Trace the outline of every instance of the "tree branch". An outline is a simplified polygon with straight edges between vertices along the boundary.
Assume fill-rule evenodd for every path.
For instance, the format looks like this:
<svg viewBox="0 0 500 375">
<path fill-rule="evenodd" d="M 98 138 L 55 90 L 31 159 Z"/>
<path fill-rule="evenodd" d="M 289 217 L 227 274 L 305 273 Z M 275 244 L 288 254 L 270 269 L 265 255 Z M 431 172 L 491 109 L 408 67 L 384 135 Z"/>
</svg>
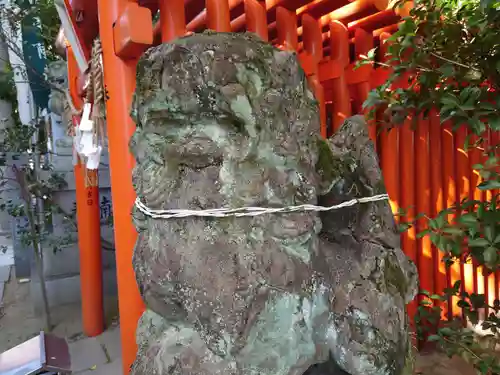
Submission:
<svg viewBox="0 0 500 375">
<path fill-rule="evenodd" d="M 476 68 L 471 66 L 468 66 L 459 62 L 446 58 L 434 52 L 430 52 L 431 55 L 442 60 L 447 62 L 464 68 L 469 69 L 476 71 L 480 71 Z"/>
</svg>

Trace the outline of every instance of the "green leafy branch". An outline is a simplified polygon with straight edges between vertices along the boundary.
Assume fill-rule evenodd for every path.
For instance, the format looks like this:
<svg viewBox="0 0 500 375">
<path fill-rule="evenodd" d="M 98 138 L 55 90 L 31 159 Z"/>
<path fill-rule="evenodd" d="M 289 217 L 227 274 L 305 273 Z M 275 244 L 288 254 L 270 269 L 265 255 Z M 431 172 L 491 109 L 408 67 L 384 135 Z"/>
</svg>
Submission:
<svg viewBox="0 0 500 375">
<path fill-rule="evenodd" d="M 400 213 L 400 228 L 402 232 L 416 225 L 417 221 L 426 220 L 426 229 L 418 234 L 419 239 L 427 235 L 435 247 L 442 251 L 445 264 L 448 268 L 456 262 L 467 263 L 472 262 L 483 267 L 485 276 L 500 269 L 500 198 L 496 189 L 500 189 L 499 146 L 489 135 L 500 131 L 500 42 L 496 31 L 500 26 L 499 1 L 457 0 L 421 0 L 416 2 L 408 17 L 404 19 L 397 32 L 392 35 L 384 49 L 387 53 L 382 57 L 380 48 L 370 51 L 357 65 L 372 64 L 380 69 L 390 69 L 388 80 L 371 92 L 363 106 L 370 109 L 370 118 L 386 131 L 410 121 L 414 122 L 437 111 L 442 124 L 450 124 L 454 131 L 466 125 L 468 136 L 463 147 L 465 151 L 474 148 L 481 153 L 482 162 L 473 167 L 479 174 L 477 189 L 484 191 L 485 200 L 466 199 L 432 217 L 420 213 L 409 221 L 404 211 Z M 419 298 L 421 302 L 415 320 L 420 339 L 434 342 L 449 355 L 462 355 L 482 374 L 500 374 L 498 357 L 495 350 L 499 340 L 499 301 L 495 301 L 493 306 L 488 306 L 484 295 L 466 293 L 458 282 L 451 288 L 447 288 L 438 295 L 423 291 Z M 480 338 L 471 331 L 464 328 L 464 317 L 472 324 L 479 324 L 492 333 Z M 463 316 L 444 317 L 444 309 L 455 301 Z M 480 311 L 491 312 L 479 323 Z"/>
</svg>

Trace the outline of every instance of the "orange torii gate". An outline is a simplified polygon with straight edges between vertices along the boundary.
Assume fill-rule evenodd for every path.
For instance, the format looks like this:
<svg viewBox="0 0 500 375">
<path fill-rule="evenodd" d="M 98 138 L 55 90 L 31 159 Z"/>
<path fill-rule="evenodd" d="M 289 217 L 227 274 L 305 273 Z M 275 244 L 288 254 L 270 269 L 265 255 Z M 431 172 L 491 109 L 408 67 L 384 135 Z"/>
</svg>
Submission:
<svg viewBox="0 0 500 375">
<path fill-rule="evenodd" d="M 395 12 L 387 0 L 203 0 L 59 0 L 64 3 L 75 37 L 82 48 L 73 45 L 67 50 L 71 91 L 75 103 L 81 90 L 82 72 L 78 70 L 78 53 L 85 54 L 97 36 L 102 40 L 104 75 L 108 98 L 106 104 L 115 236 L 119 303 L 124 373 L 128 372 L 136 354 L 135 329 L 144 307 L 138 291 L 132 266 L 132 254 L 136 236 L 130 215 L 135 199 L 131 175 L 134 162 L 127 145 L 135 127 L 129 115 L 129 108 L 135 83 L 135 67 L 139 56 L 150 46 L 169 41 L 190 32 L 198 32 L 207 28 L 219 31 L 250 31 L 282 48 L 296 50 L 299 58 L 320 103 L 322 136 L 328 136 L 351 114 L 362 112 L 361 106 L 371 89 L 384 81 L 391 72 L 389 68 L 366 65 L 354 71 L 355 61 L 375 46 L 385 49 L 384 43 L 397 28 L 402 16 L 408 14 L 408 7 Z M 430 119 L 418 121 L 416 132 L 408 124 L 390 132 L 379 132 L 373 123 L 370 127 L 370 133 L 379 153 L 386 186 L 394 213 L 401 207 L 415 206 L 409 213 L 425 212 L 431 215 L 467 196 L 479 196 L 479 192 L 471 190 L 474 174 L 471 167 L 477 158 L 463 151 L 459 142 L 467 133 L 452 133 L 448 126 L 439 127 L 438 115 L 432 115 Z M 456 266 L 446 273 L 437 249 L 432 246 L 428 238 L 417 239 L 414 228 L 401 236 L 404 251 L 417 263 L 423 288 L 437 292 L 456 280 L 463 279 L 467 290 L 486 293 L 491 301 L 499 296 L 497 275 L 483 276 L 474 265 Z M 82 272 L 82 286 L 82 296 L 85 334 L 96 335 L 102 330 L 102 306 L 95 301 L 99 290 L 100 258 L 96 257 L 100 245 L 83 226 L 99 220 L 95 210 L 83 208 L 83 198 L 78 201 L 80 237 L 81 260 L 88 272 Z M 153 17 L 158 11 L 160 20 L 154 25 Z M 415 311 L 416 304 L 411 304 L 410 315 Z"/>
</svg>

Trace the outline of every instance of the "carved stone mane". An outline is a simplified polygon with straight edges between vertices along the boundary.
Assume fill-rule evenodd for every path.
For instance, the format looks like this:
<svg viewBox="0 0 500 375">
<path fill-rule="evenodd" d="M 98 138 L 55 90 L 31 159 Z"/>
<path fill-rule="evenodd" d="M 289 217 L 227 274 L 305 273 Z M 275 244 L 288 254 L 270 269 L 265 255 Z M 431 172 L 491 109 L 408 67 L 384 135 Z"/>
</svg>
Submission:
<svg viewBox="0 0 500 375">
<path fill-rule="evenodd" d="M 388 202 L 377 202 L 320 216 L 316 211 L 237 218 L 216 218 L 154 219 L 134 210 L 134 222 L 139 233 L 133 260 L 138 284 L 147 308 L 139 323 L 137 336 L 139 351 L 131 373 L 153 375 L 299 375 L 324 371 L 311 365 L 323 363 L 338 374 L 346 372 L 355 375 L 400 375 L 407 366 L 408 340 L 404 305 L 414 296 L 416 285 L 414 267 L 400 249 Z M 137 70 L 137 86 L 131 111 L 138 128 L 130 142 L 137 163 L 132 176 L 137 196 L 151 209 L 201 209 L 228 207 L 261 206 L 278 207 L 304 204 L 333 203 L 383 190 L 380 171 L 363 123 L 355 119 L 347 123 L 329 143 L 319 139 L 319 118 L 317 104 L 294 54 L 276 49 L 251 35 L 209 32 L 179 39 L 149 50 L 140 60 Z"/>
<path fill-rule="evenodd" d="M 65 61 L 54 61 L 49 64 L 46 70 L 46 76 L 49 83 L 56 87 L 60 87 L 60 90 L 56 90 L 52 88 L 49 95 L 49 102 L 48 104 L 50 112 L 54 113 L 62 117 L 64 110 L 64 103 L 66 99 L 64 94 L 61 90 L 67 89 L 68 85 L 67 78 L 67 67 Z"/>
</svg>

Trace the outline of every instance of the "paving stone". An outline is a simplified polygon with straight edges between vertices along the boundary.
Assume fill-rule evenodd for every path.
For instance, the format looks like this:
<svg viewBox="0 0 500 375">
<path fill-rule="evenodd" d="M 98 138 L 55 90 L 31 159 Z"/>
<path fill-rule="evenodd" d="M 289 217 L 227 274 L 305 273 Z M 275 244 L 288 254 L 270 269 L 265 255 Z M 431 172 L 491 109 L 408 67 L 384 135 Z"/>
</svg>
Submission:
<svg viewBox="0 0 500 375">
<path fill-rule="evenodd" d="M 0 266 L 0 282 L 8 282 L 10 277 L 10 271 L 11 267 L 9 266 Z"/>
<path fill-rule="evenodd" d="M 2 304 L 3 296 L 5 287 L 5 283 L 0 281 L 0 307 Z"/>
<path fill-rule="evenodd" d="M 78 372 L 91 369 L 95 366 L 97 368 L 107 363 L 108 361 L 100 342 L 94 337 L 92 337 L 70 343 L 69 347 L 71 359 L 71 368 L 73 372 Z"/>
<path fill-rule="evenodd" d="M 97 366 L 92 370 L 86 371 L 82 373 L 79 374 L 84 375 L 121 375 L 123 374 L 122 367 L 122 362 L 121 358 L 113 362 L 101 366 Z"/>
<path fill-rule="evenodd" d="M 98 339 L 105 347 L 110 360 L 112 362 L 121 357 L 121 342 L 120 331 L 119 327 L 115 327 L 108 330 L 98 337 Z"/>
<path fill-rule="evenodd" d="M 4 245 L 11 246 L 13 242 L 11 237 L 10 234 L 5 235 L 4 233 L 4 235 L 0 235 L 0 245 Z"/>
<path fill-rule="evenodd" d="M 0 267 L 3 266 L 10 266 L 14 265 L 14 254 L 13 247 L 10 245 L 6 245 L 7 247 L 5 253 L 4 250 L 3 245 L 1 242 L 3 241 L 0 241 Z"/>
</svg>

